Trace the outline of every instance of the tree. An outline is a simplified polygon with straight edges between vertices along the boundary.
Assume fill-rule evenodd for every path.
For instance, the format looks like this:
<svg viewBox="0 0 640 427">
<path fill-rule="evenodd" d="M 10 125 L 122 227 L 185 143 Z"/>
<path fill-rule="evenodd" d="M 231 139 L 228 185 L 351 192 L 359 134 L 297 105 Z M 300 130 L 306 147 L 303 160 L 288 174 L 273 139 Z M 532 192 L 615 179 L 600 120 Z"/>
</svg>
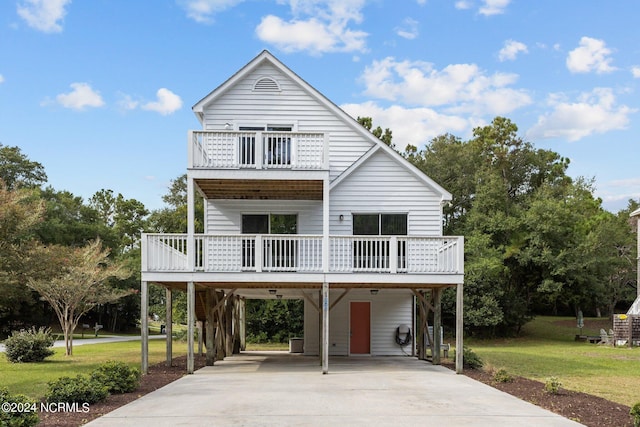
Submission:
<svg viewBox="0 0 640 427">
<path fill-rule="evenodd" d="M 25 290 L 23 284 L 32 267 L 27 261 L 34 246 L 34 227 L 41 222 L 44 209 L 43 204 L 37 195 L 36 191 L 20 188 L 13 190 L 8 189 L 0 179 L 0 326 L 0 335 L 4 336 L 9 334 L 12 324 L 20 326 L 25 317 L 34 318 L 30 314 L 26 315 L 25 310 L 37 303 L 30 290 Z"/>
<path fill-rule="evenodd" d="M 71 247 L 56 245 L 42 246 L 34 254 L 32 261 L 34 266 L 40 266 L 39 271 L 27 281 L 27 286 L 36 291 L 51 305 L 57 316 L 64 334 L 65 346 L 65 353 L 68 356 L 73 354 L 73 333 L 81 317 L 90 310 L 97 305 L 112 302 L 132 292 L 128 290 L 120 290 L 111 286 L 109 279 L 124 279 L 132 275 L 121 262 L 114 262 L 109 259 L 109 251 L 103 249 L 101 241 L 97 239 L 82 247 Z"/>
<path fill-rule="evenodd" d="M 41 163 L 30 161 L 21 151 L 19 147 L 12 147 L 0 145 L 0 180 L 4 181 L 6 188 L 10 190 L 19 187 L 26 187 L 31 188 L 36 187 L 48 180 Z"/>
<path fill-rule="evenodd" d="M 149 218 L 148 225 L 150 229 L 160 233 L 187 233 L 187 175 L 183 174 L 172 181 L 168 193 L 161 198 L 169 206 L 152 212 Z M 196 195 L 195 200 L 195 233 L 201 233 L 204 231 L 204 215 L 203 198 Z"/>
<path fill-rule="evenodd" d="M 375 136 L 391 148 L 395 148 L 392 142 L 392 131 L 388 128 L 383 129 L 379 126 L 372 130 L 372 126 L 373 122 L 371 117 L 358 117 L 357 120 L 360 124 L 368 130 Z"/>
<path fill-rule="evenodd" d="M 89 201 L 89 205 L 97 211 L 102 221 L 105 225 L 113 230 L 115 235 L 120 237 L 116 247 L 119 252 L 125 252 L 132 249 L 138 245 L 140 240 L 140 236 L 146 225 L 145 219 L 149 213 L 142 203 L 134 199 L 125 199 L 123 195 L 119 193 L 117 196 L 113 196 L 113 191 L 102 189 L 94 194 Z"/>
</svg>

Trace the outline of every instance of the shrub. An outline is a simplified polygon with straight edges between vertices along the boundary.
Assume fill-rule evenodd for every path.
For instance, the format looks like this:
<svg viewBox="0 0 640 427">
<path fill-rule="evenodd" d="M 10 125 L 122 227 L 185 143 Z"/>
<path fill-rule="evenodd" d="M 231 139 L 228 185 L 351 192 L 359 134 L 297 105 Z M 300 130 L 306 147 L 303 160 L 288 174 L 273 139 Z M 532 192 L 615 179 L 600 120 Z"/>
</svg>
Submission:
<svg viewBox="0 0 640 427">
<path fill-rule="evenodd" d="M 50 329 L 42 327 L 38 329 L 34 327 L 27 330 L 13 331 L 11 336 L 5 342 L 6 352 L 6 356 L 9 361 L 14 363 L 41 362 L 46 358 L 54 354 L 53 350 L 49 348 L 53 345 L 55 339 L 51 336 Z"/>
<path fill-rule="evenodd" d="M 134 390 L 138 387 L 140 378 L 140 370 L 133 367 L 129 367 L 126 363 L 117 361 L 107 361 L 94 370 L 91 374 L 91 379 L 99 382 L 107 387 L 109 393 L 118 394 L 130 392 Z"/>
<path fill-rule="evenodd" d="M 554 394 L 558 394 L 560 389 L 562 385 L 558 378 L 554 376 L 552 376 L 546 380 L 544 387 L 544 389 L 547 393 Z"/>
<path fill-rule="evenodd" d="M 505 383 L 512 382 L 513 380 L 513 376 L 508 373 L 504 368 L 501 368 L 494 373 L 493 378 L 494 381 L 500 383 Z"/>
<path fill-rule="evenodd" d="M 631 415 L 633 419 L 634 427 L 640 427 L 640 402 L 636 402 L 631 408 L 630 411 L 630 415 Z"/>
<path fill-rule="evenodd" d="M 0 426 L 15 427 L 28 427 L 35 426 L 39 421 L 37 410 L 36 402 L 24 395 L 20 394 L 11 395 L 6 387 L 0 388 L 0 405 L 10 403 L 9 410 L 0 410 Z"/>
<path fill-rule="evenodd" d="M 48 383 L 49 389 L 45 396 L 48 403 L 62 402 L 71 403 L 95 403 L 104 400 L 109 394 L 107 386 L 85 375 L 78 375 L 75 377 L 62 377 Z"/>
<path fill-rule="evenodd" d="M 463 345 L 463 367 L 471 369 L 480 369 L 484 364 L 481 358 L 471 349 Z M 455 360 L 456 351 L 455 349 L 453 353 Z"/>
</svg>

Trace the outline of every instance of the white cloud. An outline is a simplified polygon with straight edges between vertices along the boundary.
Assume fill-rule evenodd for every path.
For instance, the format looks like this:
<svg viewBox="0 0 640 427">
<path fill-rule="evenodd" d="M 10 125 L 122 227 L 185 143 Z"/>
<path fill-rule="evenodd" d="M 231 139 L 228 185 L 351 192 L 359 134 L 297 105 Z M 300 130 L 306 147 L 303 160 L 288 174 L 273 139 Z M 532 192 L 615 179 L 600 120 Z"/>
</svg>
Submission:
<svg viewBox="0 0 640 427">
<path fill-rule="evenodd" d="M 29 26 L 37 30 L 47 33 L 57 33 L 62 32 L 62 27 L 61 22 L 66 14 L 65 8 L 72 0 L 23 0 L 17 6 L 17 12 L 20 17 L 25 20 Z"/>
<path fill-rule="evenodd" d="M 483 0 L 483 5 L 479 8 L 479 13 L 483 15 L 488 16 L 499 14 L 503 14 L 506 8 L 509 4 L 511 0 Z"/>
<path fill-rule="evenodd" d="M 0 83 L 3 83 L 5 80 L 2 74 L 0 74 Z"/>
<path fill-rule="evenodd" d="M 629 115 L 637 111 L 625 105 L 617 106 L 613 91 L 609 88 L 596 88 L 591 92 L 581 94 L 575 102 L 568 102 L 562 94 L 554 94 L 549 97 L 549 104 L 554 108 L 551 112 L 539 118 L 537 123 L 526 133 L 530 139 L 542 138 L 565 138 L 571 141 L 575 141 L 595 133 L 603 133 L 614 130 L 618 130 L 626 128 L 629 122 Z"/>
<path fill-rule="evenodd" d="M 588 37 L 582 37 L 580 41 L 580 46 L 569 52 L 566 61 L 567 68 L 573 73 L 585 73 L 593 71 L 599 74 L 613 71 L 617 69 L 610 65 L 612 59 L 608 56 L 613 52 L 606 46 L 605 41 Z"/>
<path fill-rule="evenodd" d="M 498 55 L 500 61 L 515 60 L 519 53 L 528 53 L 528 49 L 526 45 L 520 42 L 512 40 L 508 40 L 504 42 L 504 47 L 500 50 Z"/>
<path fill-rule="evenodd" d="M 633 66 L 631 70 L 632 74 L 634 78 L 640 78 L 640 66 Z"/>
<path fill-rule="evenodd" d="M 396 33 L 401 37 L 411 40 L 416 38 L 419 34 L 418 29 L 418 21 L 411 18 L 406 18 L 403 22 L 401 27 L 396 29 Z"/>
<path fill-rule="evenodd" d="M 345 104 L 340 107 L 354 118 L 361 117 L 373 117 L 374 126 L 393 129 L 393 141 L 397 148 L 402 150 L 409 144 L 419 147 L 423 145 L 433 138 L 448 132 L 457 134 L 470 132 L 476 124 L 473 120 L 451 115 L 441 114 L 430 108 L 407 108 L 396 105 L 385 108 L 374 102 L 370 101 L 360 104 Z"/>
<path fill-rule="evenodd" d="M 68 93 L 63 93 L 56 96 L 56 102 L 66 108 L 75 109 L 73 110 L 81 111 L 88 107 L 100 107 L 105 104 L 99 92 L 94 90 L 89 84 L 81 82 L 71 83 L 70 86 L 73 90 Z"/>
<path fill-rule="evenodd" d="M 188 17 L 200 23 L 211 23 L 215 14 L 231 8 L 243 2 L 245 0 L 180 0 L 179 2 L 186 11 Z"/>
<path fill-rule="evenodd" d="M 462 10 L 466 10 L 471 8 L 472 7 L 472 3 L 470 1 L 466 0 L 458 0 L 460 1 L 456 1 L 454 7 L 457 9 Z"/>
<path fill-rule="evenodd" d="M 133 110 L 139 107 L 140 103 L 139 101 L 132 99 L 134 98 L 130 95 L 122 93 L 118 93 L 119 98 L 117 102 L 118 107 L 122 110 L 128 111 L 129 110 Z"/>
<path fill-rule="evenodd" d="M 440 106 L 453 113 L 469 113 L 481 116 L 506 114 L 518 108 L 531 103 L 531 98 L 526 91 L 507 87 L 517 81 L 518 75 L 498 73 L 487 75 L 474 64 L 452 64 L 441 70 L 434 69 L 431 63 L 420 61 L 397 61 L 391 56 L 367 66 L 361 78 L 365 85 L 365 93 L 370 96 L 395 102 L 424 107 Z"/>
<path fill-rule="evenodd" d="M 286 52 L 308 51 L 313 54 L 319 54 L 327 52 L 366 52 L 366 40 L 368 33 L 350 28 L 350 23 L 361 23 L 363 19 L 362 12 L 365 0 L 288 0 L 293 15 L 293 19 L 286 21 L 274 15 L 266 15 L 256 29 L 256 34 L 260 40 L 276 45 L 280 49 Z M 288 3 L 283 0 L 278 3 Z"/>
<path fill-rule="evenodd" d="M 173 113 L 182 107 L 182 101 L 180 97 L 169 90 L 165 88 L 161 88 L 156 93 L 157 97 L 156 101 L 149 102 L 141 106 L 142 109 L 157 112 L 163 115 L 168 115 Z"/>
</svg>

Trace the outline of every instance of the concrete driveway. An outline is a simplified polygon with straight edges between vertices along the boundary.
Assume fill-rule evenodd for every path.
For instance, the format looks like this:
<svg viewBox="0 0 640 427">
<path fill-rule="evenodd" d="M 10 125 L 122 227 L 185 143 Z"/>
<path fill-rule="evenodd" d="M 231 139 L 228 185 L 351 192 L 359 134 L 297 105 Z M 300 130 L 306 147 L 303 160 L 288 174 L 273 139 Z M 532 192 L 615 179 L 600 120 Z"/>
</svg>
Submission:
<svg viewBox="0 0 640 427">
<path fill-rule="evenodd" d="M 273 352 L 249 352 L 217 362 L 216 366 L 203 368 L 108 414 L 88 424 L 92 427 L 109 426 L 279 426 L 459 426 L 579 426 L 576 423 L 447 369 L 408 357 L 335 357 L 330 359 L 328 375 L 323 375 L 317 358 Z"/>
</svg>

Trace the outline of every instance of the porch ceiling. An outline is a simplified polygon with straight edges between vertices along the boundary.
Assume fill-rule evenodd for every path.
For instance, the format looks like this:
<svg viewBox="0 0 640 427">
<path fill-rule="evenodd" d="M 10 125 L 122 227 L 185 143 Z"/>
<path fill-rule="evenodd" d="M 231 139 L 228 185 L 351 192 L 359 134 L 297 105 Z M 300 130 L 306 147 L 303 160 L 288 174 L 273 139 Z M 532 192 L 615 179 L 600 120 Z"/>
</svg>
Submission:
<svg viewBox="0 0 640 427">
<path fill-rule="evenodd" d="M 241 180 L 225 179 L 196 179 L 195 182 L 208 199 L 252 199 L 265 200 L 269 199 L 284 200 L 322 200 L 323 192 L 323 181 L 319 180 L 287 180 L 245 179 Z"/>
</svg>

